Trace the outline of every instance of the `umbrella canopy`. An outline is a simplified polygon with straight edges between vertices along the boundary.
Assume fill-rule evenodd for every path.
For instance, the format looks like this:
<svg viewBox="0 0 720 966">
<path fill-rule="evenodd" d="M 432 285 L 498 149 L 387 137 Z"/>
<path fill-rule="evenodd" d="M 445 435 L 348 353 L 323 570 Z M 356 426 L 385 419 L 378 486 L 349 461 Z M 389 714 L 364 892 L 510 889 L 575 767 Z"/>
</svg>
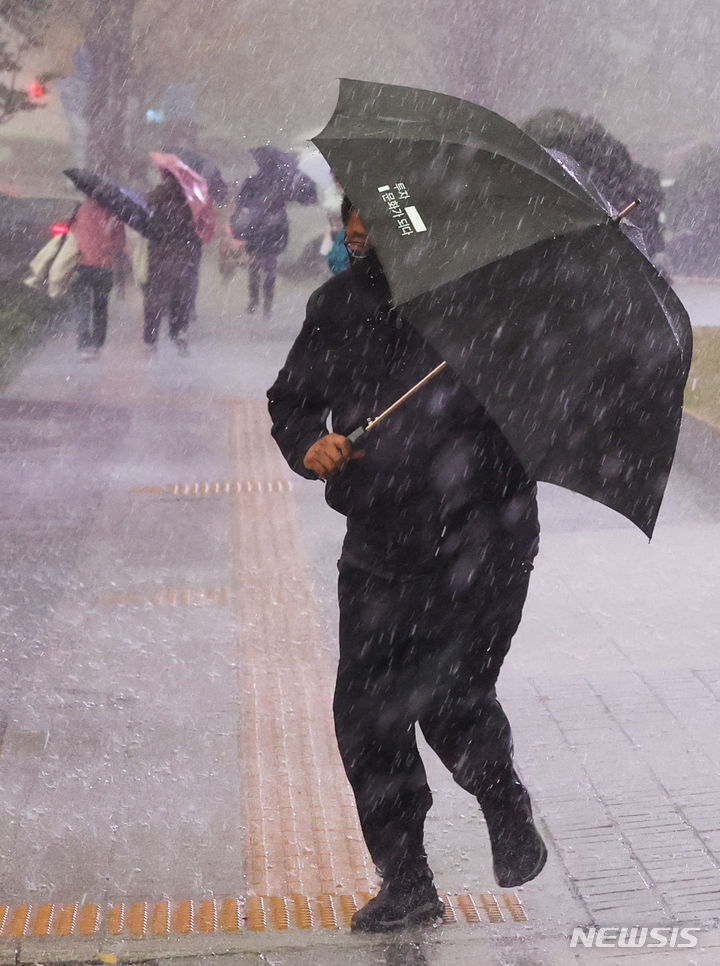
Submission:
<svg viewBox="0 0 720 966">
<path fill-rule="evenodd" d="M 271 145 L 266 145 L 250 149 L 250 153 L 258 165 L 262 176 L 279 189 L 285 202 L 297 202 L 303 205 L 310 205 L 316 203 L 317 195 L 314 181 L 299 168 L 295 158 L 291 155 Z"/>
<path fill-rule="evenodd" d="M 140 195 L 125 187 L 119 185 L 107 178 L 85 169 L 71 168 L 63 172 L 79 190 L 107 209 L 125 224 L 147 237 L 150 218 L 150 213 Z"/>
<path fill-rule="evenodd" d="M 181 148 L 173 151 L 182 161 L 206 180 L 211 199 L 218 204 L 222 204 L 227 196 L 228 188 L 219 168 L 213 161 L 192 149 L 186 148 Z"/>
<path fill-rule="evenodd" d="M 196 233 L 202 242 L 209 242 L 213 236 L 215 225 L 215 217 L 212 207 L 207 181 L 199 174 L 174 154 L 157 152 L 149 152 L 151 160 L 159 169 L 168 171 L 180 185 L 187 203 L 191 210 Z"/>
<path fill-rule="evenodd" d="M 313 180 L 319 188 L 326 190 L 334 187 L 335 181 L 332 171 L 326 160 L 314 146 L 308 146 L 303 148 L 299 156 L 297 163 L 299 170 Z"/>
<path fill-rule="evenodd" d="M 576 490 L 622 513 L 651 536 L 674 455 L 692 346 L 690 323 L 682 304 L 591 184 L 581 184 L 572 162 L 562 163 L 503 117 L 479 106 L 435 92 L 343 79 L 335 114 L 315 141 L 357 208 L 375 243 L 396 304 L 471 389 L 506 436 L 530 476 Z"/>
</svg>

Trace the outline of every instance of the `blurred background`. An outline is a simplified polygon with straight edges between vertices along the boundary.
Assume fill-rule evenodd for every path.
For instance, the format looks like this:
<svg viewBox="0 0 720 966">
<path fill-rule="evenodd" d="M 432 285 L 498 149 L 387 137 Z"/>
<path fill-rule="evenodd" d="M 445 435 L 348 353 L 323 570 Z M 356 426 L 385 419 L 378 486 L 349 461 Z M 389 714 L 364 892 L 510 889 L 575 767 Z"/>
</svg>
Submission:
<svg viewBox="0 0 720 966">
<path fill-rule="evenodd" d="M 545 2 L 477 0 L 375 0 L 272 4 L 255 0 L 0 0 L 0 197 L 70 198 L 72 191 L 61 170 L 71 165 L 92 167 L 144 191 L 152 178 L 147 150 L 190 152 L 211 160 L 231 188 L 253 169 L 248 149 L 268 142 L 286 150 L 300 147 L 324 126 L 334 107 L 339 76 L 415 85 L 469 98 L 509 117 L 545 145 L 562 149 L 584 164 L 606 195 L 620 208 L 637 195 L 643 202 L 636 216 L 657 266 L 688 281 L 682 295 L 701 308 L 708 295 L 697 283 L 720 276 L 720 137 L 716 122 L 720 107 L 720 7 L 715 0 L 690 0 L 680 6 L 671 0 L 549 0 Z M 309 240 L 323 228 L 312 212 L 295 210 L 293 238 Z"/>
</svg>

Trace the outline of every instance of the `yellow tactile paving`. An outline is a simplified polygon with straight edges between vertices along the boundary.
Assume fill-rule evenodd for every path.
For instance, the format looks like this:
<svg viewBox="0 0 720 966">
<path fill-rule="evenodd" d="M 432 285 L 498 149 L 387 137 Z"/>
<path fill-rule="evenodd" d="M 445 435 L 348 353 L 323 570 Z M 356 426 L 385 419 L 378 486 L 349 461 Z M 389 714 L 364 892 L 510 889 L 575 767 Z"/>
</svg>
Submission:
<svg viewBox="0 0 720 966">
<path fill-rule="evenodd" d="M 240 900 L 235 898 L 227 898 L 220 903 L 219 928 L 223 931 L 236 931 L 241 928 L 242 920 L 242 908 Z"/>
<path fill-rule="evenodd" d="M 277 929 L 288 929 L 290 926 L 290 915 L 288 902 L 286 898 L 281 896 L 274 896 L 269 898 L 269 902 L 272 925 Z"/>
<path fill-rule="evenodd" d="M 457 923 L 457 916 L 455 907 L 455 903 L 451 896 L 445 896 L 445 907 L 443 915 L 443 922 L 448 923 Z"/>
<path fill-rule="evenodd" d="M 78 930 L 82 935 L 87 936 L 93 935 L 99 930 L 102 919 L 102 911 L 99 905 L 91 903 L 81 906 L 78 917 Z"/>
<path fill-rule="evenodd" d="M 125 908 L 123 904 L 114 904 L 109 909 L 107 915 L 107 926 L 108 932 L 112 935 L 120 934 L 123 931 L 125 923 Z"/>
<path fill-rule="evenodd" d="M 171 928 L 170 905 L 169 901 L 161 901 L 156 903 L 149 920 L 149 929 L 152 934 L 160 936 L 169 934 Z"/>
<path fill-rule="evenodd" d="M 11 923 L 9 935 L 16 937 L 21 937 L 27 934 L 30 922 L 31 912 L 31 906 L 27 905 L 19 905 L 15 909 L 10 921 Z"/>
<path fill-rule="evenodd" d="M 130 907 L 127 922 L 130 932 L 137 936 L 142 936 L 147 934 L 148 930 L 148 902 L 135 902 Z"/>
<path fill-rule="evenodd" d="M 34 924 L 33 934 L 38 936 L 49 935 L 51 930 L 54 914 L 54 906 L 51 904 L 43 904 L 38 908 Z"/>
<path fill-rule="evenodd" d="M 181 934 L 194 932 L 195 926 L 194 903 L 188 900 L 184 900 L 177 903 L 172 919 L 172 931 Z"/>
<path fill-rule="evenodd" d="M 258 895 L 249 895 L 247 902 L 247 928 L 252 931 L 265 930 L 267 921 L 265 905 L 263 897 Z"/>
<path fill-rule="evenodd" d="M 502 922 L 504 918 L 503 913 L 494 895 L 490 894 L 484 894 L 480 900 L 484 911 L 491 922 Z"/>
<path fill-rule="evenodd" d="M 458 906 L 469 922 L 478 922 L 482 920 L 478 909 L 471 895 L 463 895 L 458 897 Z"/>
<path fill-rule="evenodd" d="M 60 914 L 58 918 L 57 935 L 62 936 L 69 936 L 74 932 L 77 924 L 77 918 L 78 906 L 75 902 L 71 904 L 65 904 L 60 907 Z"/>
<path fill-rule="evenodd" d="M 334 681 L 333 660 L 325 649 L 320 620 L 307 578 L 309 568 L 302 547 L 295 503 L 290 489 L 259 488 L 243 494 L 234 507 L 233 540 L 239 646 L 240 687 L 244 702 L 240 759 L 248 764 L 244 784 L 246 878 L 248 890 L 259 895 L 316 895 L 373 891 L 377 881 L 363 844 L 352 798 L 335 746 L 331 709 Z M 269 423 L 264 404 L 243 403 L 231 407 L 231 467 L 238 477 L 250 469 L 256 480 L 281 480 L 286 467 L 269 434 Z"/>
<path fill-rule="evenodd" d="M 503 903 L 509 912 L 512 919 L 516 921 L 527 921 L 527 917 L 524 909 L 517 895 L 511 892 L 506 892 L 501 895 Z"/>
<path fill-rule="evenodd" d="M 162 485 L 150 485 L 133 488 L 131 492 L 138 495 L 169 495 L 185 497 L 198 497 L 235 495 L 249 493 L 280 493 L 291 492 L 293 488 L 292 481 L 284 478 L 274 479 L 253 479 L 226 481 L 200 481 L 171 483 Z"/>
<path fill-rule="evenodd" d="M 313 896 L 297 893 L 288 896 L 251 894 L 246 897 L 210 898 L 199 900 L 117 903 L 104 908 L 97 904 L 56 904 L 0 906 L 0 939 L 14 939 L 26 937 L 91 937 L 106 933 L 110 936 L 136 938 L 228 932 L 302 929 L 338 930 L 349 927 L 352 914 L 368 900 L 369 893 L 324 894 Z M 442 896 L 445 906 L 444 923 L 525 921 L 526 917 L 521 904 L 514 894 L 504 894 L 500 900 L 492 894 Z"/>
<path fill-rule="evenodd" d="M 296 924 L 301 928 L 307 929 L 312 927 L 315 923 L 315 919 L 310 901 L 307 897 L 303 895 L 296 894 L 292 897 L 295 908 Z"/>
</svg>

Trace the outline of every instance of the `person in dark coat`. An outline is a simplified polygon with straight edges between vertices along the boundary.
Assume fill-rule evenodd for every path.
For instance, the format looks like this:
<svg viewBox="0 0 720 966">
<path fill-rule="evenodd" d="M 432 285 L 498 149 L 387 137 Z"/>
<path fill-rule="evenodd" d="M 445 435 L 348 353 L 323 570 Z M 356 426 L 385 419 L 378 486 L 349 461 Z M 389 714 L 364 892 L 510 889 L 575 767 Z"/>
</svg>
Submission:
<svg viewBox="0 0 720 966">
<path fill-rule="evenodd" d="M 187 351 L 187 330 L 197 291 L 202 244 L 195 228 L 192 213 L 180 184 L 168 171 L 163 170 L 161 183 L 147 195 L 147 204 L 151 214 L 148 247 L 148 276 L 144 291 L 144 342 L 154 349 L 163 315 L 167 314 L 170 336 L 182 354 Z"/>
<path fill-rule="evenodd" d="M 274 294 L 278 257 L 287 247 L 289 232 L 289 224 L 285 206 L 286 194 L 281 181 L 266 170 L 261 170 L 258 174 L 247 177 L 241 187 L 237 197 L 235 211 L 231 221 L 233 237 L 244 242 L 249 257 L 248 270 L 248 312 L 254 313 L 258 307 L 261 287 L 263 295 L 263 309 L 266 316 L 270 316 Z"/>
<path fill-rule="evenodd" d="M 487 822 L 496 880 L 502 888 L 514 888 L 538 875 L 548 854 L 533 821 L 529 795 L 514 769 L 511 729 L 495 693 L 496 679 L 520 620 L 539 537 L 535 488 L 501 432 L 469 391 L 446 369 L 366 437 L 362 450 L 354 450 L 346 436 L 369 416 L 378 413 L 442 361 L 422 338 L 390 305 L 388 282 L 357 214 L 345 198 L 343 210 L 351 266 L 330 279 L 309 298 L 305 323 L 268 395 L 273 435 L 291 468 L 305 478 L 325 480 L 327 504 L 348 518 L 339 565 L 339 660 L 333 710 L 338 746 L 355 798 L 366 845 L 384 880 L 380 893 L 352 917 L 354 930 L 383 931 L 435 919 L 442 911 L 425 852 L 422 829 L 432 798 L 415 738 L 415 723 L 458 783 L 478 799 Z"/>
</svg>

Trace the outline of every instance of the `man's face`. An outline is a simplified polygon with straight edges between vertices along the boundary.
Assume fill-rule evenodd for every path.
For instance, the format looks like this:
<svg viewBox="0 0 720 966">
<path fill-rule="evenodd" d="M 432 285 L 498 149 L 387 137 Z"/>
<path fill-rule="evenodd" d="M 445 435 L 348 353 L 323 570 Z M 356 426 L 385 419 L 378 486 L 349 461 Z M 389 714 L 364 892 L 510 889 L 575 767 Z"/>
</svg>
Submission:
<svg viewBox="0 0 720 966">
<path fill-rule="evenodd" d="M 368 254 L 372 247 L 368 234 L 357 213 L 358 212 L 352 211 L 345 226 L 345 244 L 351 258 L 363 258 Z"/>
</svg>

